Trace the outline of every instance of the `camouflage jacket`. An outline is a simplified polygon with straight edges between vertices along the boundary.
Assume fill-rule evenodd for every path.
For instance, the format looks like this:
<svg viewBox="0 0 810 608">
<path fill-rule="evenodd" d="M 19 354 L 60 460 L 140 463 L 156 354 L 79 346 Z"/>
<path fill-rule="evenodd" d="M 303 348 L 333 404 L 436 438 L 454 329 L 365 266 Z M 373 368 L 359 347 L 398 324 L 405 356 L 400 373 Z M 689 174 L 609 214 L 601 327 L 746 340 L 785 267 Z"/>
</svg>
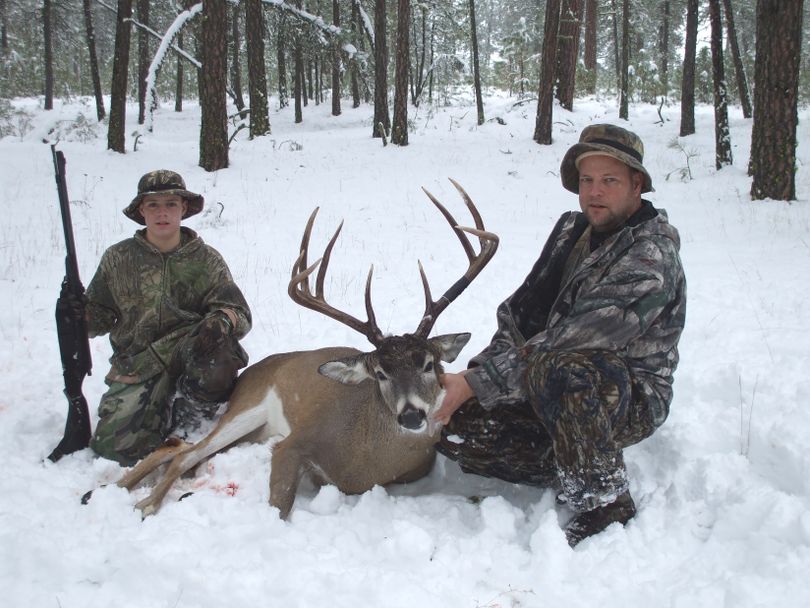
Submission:
<svg viewBox="0 0 810 608">
<path fill-rule="evenodd" d="M 589 224 L 581 212 L 567 212 L 560 218 L 534 267 L 519 289 L 498 307 L 498 329 L 489 346 L 472 360 L 466 378 L 483 406 L 488 408 L 525 399 L 525 375 L 528 359 L 537 352 L 560 350 L 605 350 L 617 353 L 627 363 L 633 382 L 634 398 L 647 402 L 657 427 L 667 417 L 672 396 L 673 373 L 678 363 L 677 344 L 685 322 L 686 291 L 684 274 L 679 256 L 680 239 L 677 230 L 669 224 L 665 213 L 645 201 L 636 225 L 627 225 L 591 252 L 572 270 L 566 270 L 566 262 Z"/>
<path fill-rule="evenodd" d="M 107 249 L 87 290 L 89 332 L 91 337 L 109 333 L 113 352 L 108 380 L 130 383 L 142 382 L 168 368 L 177 343 L 205 316 L 219 310 L 230 309 L 237 320 L 233 332 L 239 339 L 251 329 L 251 313 L 242 293 L 234 281 L 222 256 L 188 228 L 181 226 L 181 245 L 176 250 L 163 254 L 145 239 L 145 230 L 138 230 L 134 236 Z"/>
</svg>

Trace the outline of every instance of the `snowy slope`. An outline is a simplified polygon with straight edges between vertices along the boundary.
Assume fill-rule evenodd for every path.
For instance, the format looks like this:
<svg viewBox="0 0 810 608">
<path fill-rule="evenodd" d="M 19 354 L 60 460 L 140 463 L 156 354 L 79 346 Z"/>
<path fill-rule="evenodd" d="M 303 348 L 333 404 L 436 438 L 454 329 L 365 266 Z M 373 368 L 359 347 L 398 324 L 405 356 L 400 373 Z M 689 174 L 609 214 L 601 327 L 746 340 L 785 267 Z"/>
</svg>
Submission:
<svg viewBox="0 0 810 608">
<path fill-rule="evenodd" d="M 43 460 L 61 437 L 66 409 L 52 310 L 64 272 L 63 243 L 49 151 L 42 139 L 59 137 L 65 154 L 81 274 L 87 284 L 103 250 L 137 228 L 121 214 L 144 171 L 172 167 L 207 198 L 207 211 L 187 223 L 223 253 L 254 311 L 255 327 L 244 343 L 254 362 L 274 352 L 341 344 L 369 349 L 361 335 L 289 302 L 285 289 L 306 219 L 315 205 L 321 208 L 312 243 L 313 258 L 343 217 L 347 222 L 334 253 L 326 294 L 332 303 L 362 315 L 362 288 L 369 265 L 375 265 L 374 302 L 381 329 L 394 333 L 414 330 L 424 306 L 416 259 L 422 259 L 435 294 L 444 290 L 466 268 L 466 259 L 449 229 L 419 188 L 425 186 L 467 224 L 465 207 L 446 177 L 457 179 L 477 202 L 488 228 L 502 236 L 494 261 L 440 319 L 434 332 L 472 331 L 472 341 L 451 369 L 458 369 L 486 344 L 495 326 L 495 308 L 523 279 L 559 214 L 578 203 L 558 182 L 559 162 L 584 125 L 594 121 L 618 122 L 614 99 L 579 100 L 573 113 L 556 109 L 553 146 L 533 144 L 534 103 L 513 107 L 515 99 L 487 98 L 487 124 L 477 128 L 473 106 L 411 110 L 411 145 L 402 149 L 371 139 L 371 108 L 345 109 L 341 118 L 330 117 L 328 104 L 306 108 L 304 124 L 294 126 L 290 110 L 272 114 L 273 136 L 250 142 L 241 131 L 231 148 L 231 168 L 209 175 L 196 166 L 199 114 L 194 106 L 177 115 L 167 106 L 155 114 L 155 131 L 140 138 L 137 152 L 120 155 L 106 150 L 106 134 L 86 141 L 68 127 L 79 113 L 92 117 L 92 107 L 76 102 L 45 113 L 31 99 L 16 102 L 34 115 L 32 131 L 0 140 L 0 178 L 4 215 L 0 230 L 0 330 L 5 345 L 0 354 L 0 582 L 6 606 L 121 607 L 319 606 L 466 607 L 546 606 L 801 607 L 810 605 L 810 483 L 808 366 L 810 362 L 810 230 L 809 113 L 801 113 L 797 202 L 749 202 L 746 170 L 751 123 L 731 108 L 734 166 L 714 170 L 712 108 L 698 108 L 698 135 L 679 140 L 690 156 L 691 182 L 678 177 L 688 157 L 669 145 L 678 133 L 679 106 L 664 108 L 664 125 L 653 106 L 633 106 L 629 125 L 646 141 L 646 164 L 657 189 L 650 197 L 680 230 L 690 299 L 671 416 L 655 436 L 625 452 L 639 514 L 625 529 L 614 527 L 571 551 L 558 524 L 569 514 L 555 506 L 552 493 L 465 475 L 442 457 L 429 477 L 408 487 L 377 488 L 359 497 L 341 495 L 333 486 L 300 494 L 288 523 L 267 505 L 269 453 L 267 446 L 242 445 L 212 459 L 194 478 L 179 482 L 159 514 L 142 522 L 131 506 L 148 491 L 103 488 L 86 507 L 78 502 L 83 492 L 118 479 L 123 470 L 85 450 L 54 464 Z M 93 413 L 103 389 L 110 345 L 102 338 L 93 340 L 94 373 L 83 385 Z M 127 132 L 135 130 L 133 108 Z"/>
</svg>

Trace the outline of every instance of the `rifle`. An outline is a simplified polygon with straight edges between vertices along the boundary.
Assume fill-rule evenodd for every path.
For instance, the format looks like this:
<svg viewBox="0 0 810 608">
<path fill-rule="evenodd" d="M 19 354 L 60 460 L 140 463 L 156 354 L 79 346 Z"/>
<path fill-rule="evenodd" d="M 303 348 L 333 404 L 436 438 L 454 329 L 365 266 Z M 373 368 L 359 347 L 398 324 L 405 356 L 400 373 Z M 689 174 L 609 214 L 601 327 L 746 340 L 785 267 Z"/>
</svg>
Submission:
<svg viewBox="0 0 810 608">
<path fill-rule="evenodd" d="M 63 456 L 88 447 L 91 436 L 90 420 L 88 406 L 82 391 L 82 384 L 85 377 L 90 375 L 92 365 L 87 324 L 84 315 L 76 315 L 75 308 L 70 306 L 70 301 L 84 301 L 84 288 L 80 280 L 76 255 L 65 175 L 65 156 L 52 145 L 52 150 L 57 188 L 65 237 L 67 253 L 65 261 L 66 271 L 56 305 L 56 323 L 65 387 L 64 392 L 68 400 L 69 404 L 64 436 L 58 445 L 48 457 L 51 461 L 56 462 Z"/>
</svg>

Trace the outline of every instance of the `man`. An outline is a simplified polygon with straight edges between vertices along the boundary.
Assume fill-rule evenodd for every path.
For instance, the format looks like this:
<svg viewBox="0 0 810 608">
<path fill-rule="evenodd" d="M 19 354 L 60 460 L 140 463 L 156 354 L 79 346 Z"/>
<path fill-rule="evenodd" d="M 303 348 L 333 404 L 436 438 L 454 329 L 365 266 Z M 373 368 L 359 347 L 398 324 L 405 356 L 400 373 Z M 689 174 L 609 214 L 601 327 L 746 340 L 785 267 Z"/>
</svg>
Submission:
<svg viewBox="0 0 810 608">
<path fill-rule="evenodd" d="M 640 196 L 654 189 L 643 163 L 643 144 L 636 134 L 614 125 L 591 125 L 582 131 L 579 142 L 568 150 L 561 164 L 562 186 L 579 195 L 581 211 L 562 215 L 525 282 L 497 310 L 498 329 L 488 347 L 471 361 L 465 373 L 443 375 L 447 396 L 433 417 L 446 424 L 438 450 L 459 463 L 464 471 L 555 488 L 575 514 L 564 530 L 571 546 L 617 522 L 624 524 L 636 514 L 621 450 L 649 436 L 667 417 L 672 396 L 673 373 L 678 363 L 677 345 L 685 321 L 685 280 L 679 256 L 679 235 L 662 211 Z"/>
<path fill-rule="evenodd" d="M 159 446 L 172 431 L 183 438 L 215 413 L 220 403 L 228 399 L 239 369 L 247 365 L 247 355 L 238 342 L 251 328 L 251 313 L 223 258 L 193 231 L 181 225 L 181 221 L 202 211 L 204 197 L 187 190 L 183 178 L 173 171 L 161 170 L 148 173 L 139 180 L 137 195 L 123 211 L 127 217 L 146 227 L 105 251 L 97 271 L 86 291 L 86 317 L 91 338 L 109 332 L 113 351 L 110 370 L 105 379 L 109 388 L 100 401 L 98 423 L 90 446 L 97 454 L 129 466 Z"/>
</svg>

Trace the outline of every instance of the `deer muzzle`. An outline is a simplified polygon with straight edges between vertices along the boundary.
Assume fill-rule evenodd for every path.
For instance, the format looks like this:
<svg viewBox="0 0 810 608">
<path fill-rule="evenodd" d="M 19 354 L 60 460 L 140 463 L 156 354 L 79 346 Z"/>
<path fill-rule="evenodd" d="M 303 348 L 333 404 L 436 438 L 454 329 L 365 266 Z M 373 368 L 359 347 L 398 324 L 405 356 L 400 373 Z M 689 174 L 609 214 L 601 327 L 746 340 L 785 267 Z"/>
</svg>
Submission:
<svg viewBox="0 0 810 608">
<path fill-rule="evenodd" d="M 427 417 L 425 411 L 416 407 L 408 402 L 397 417 L 397 421 L 400 426 L 410 431 L 421 431 L 427 426 Z"/>
</svg>

